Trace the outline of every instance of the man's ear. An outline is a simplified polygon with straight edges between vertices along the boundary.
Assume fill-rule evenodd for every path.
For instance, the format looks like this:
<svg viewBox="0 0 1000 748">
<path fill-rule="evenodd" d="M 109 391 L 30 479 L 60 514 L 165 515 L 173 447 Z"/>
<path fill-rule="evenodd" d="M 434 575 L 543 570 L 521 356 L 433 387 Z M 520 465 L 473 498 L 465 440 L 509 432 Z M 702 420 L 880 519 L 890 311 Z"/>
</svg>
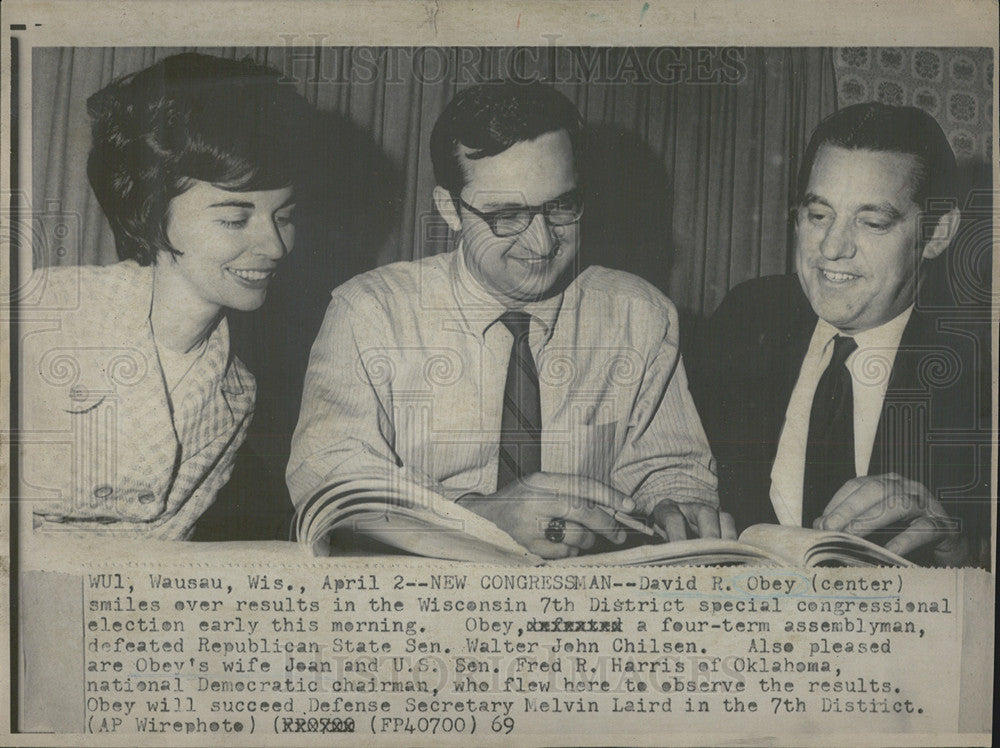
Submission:
<svg viewBox="0 0 1000 748">
<path fill-rule="evenodd" d="M 461 231 L 461 221 L 456 204 L 456 201 L 451 194 L 443 186 L 438 185 L 434 187 L 432 194 L 435 206 L 450 228 L 457 233 Z"/>
<path fill-rule="evenodd" d="M 953 208 L 939 219 L 932 236 L 925 244 L 922 254 L 922 260 L 928 260 L 939 257 L 949 246 L 957 232 L 960 219 L 960 212 L 957 208 Z"/>
</svg>

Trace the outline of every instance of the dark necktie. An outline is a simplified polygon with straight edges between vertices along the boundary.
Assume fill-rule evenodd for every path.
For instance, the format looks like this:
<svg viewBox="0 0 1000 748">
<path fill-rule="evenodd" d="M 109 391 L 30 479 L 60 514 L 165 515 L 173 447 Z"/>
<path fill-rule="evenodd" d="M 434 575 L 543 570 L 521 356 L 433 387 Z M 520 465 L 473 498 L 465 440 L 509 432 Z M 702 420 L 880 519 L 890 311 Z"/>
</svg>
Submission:
<svg viewBox="0 0 1000 748">
<path fill-rule="evenodd" d="M 803 489 L 802 526 L 812 528 L 813 521 L 821 516 L 835 493 L 849 480 L 855 477 L 854 418 L 852 378 L 845 362 L 858 345 L 853 338 L 835 335 L 832 357 L 817 386 L 810 414 Z"/>
<path fill-rule="evenodd" d="M 518 479 L 541 470 L 541 410 L 537 369 L 530 348 L 528 339 L 530 315 L 521 311 L 507 311 L 500 319 L 514 337 L 509 360 L 503 400 L 499 456 L 497 490 Z"/>
</svg>

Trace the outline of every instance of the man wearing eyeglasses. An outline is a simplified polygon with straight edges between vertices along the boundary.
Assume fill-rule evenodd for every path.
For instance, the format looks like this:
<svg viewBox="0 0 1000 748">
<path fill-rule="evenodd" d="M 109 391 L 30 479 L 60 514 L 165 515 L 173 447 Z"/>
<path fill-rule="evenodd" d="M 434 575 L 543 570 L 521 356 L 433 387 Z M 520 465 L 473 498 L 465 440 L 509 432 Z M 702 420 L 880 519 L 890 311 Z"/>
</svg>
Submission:
<svg viewBox="0 0 1000 748">
<path fill-rule="evenodd" d="M 461 241 L 455 252 L 387 266 L 354 278 L 336 290 L 311 356 L 287 477 L 293 500 L 299 505 L 334 480 L 359 475 L 404 485 L 408 481 L 430 488 L 490 520 L 531 551 L 548 559 L 621 544 L 635 519 L 654 520 L 662 538 L 733 535 L 731 520 L 719 516 L 713 460 L 689 393 L 678 350 L 678 320 L 674 306 L 651 285 L 627 273 L 582 265 L 578 255 L 584 199 L 577 166 L 583 124 L 572 102 L 543 84 L 495 83 L 471 87 L 459 93 L 440 116 L 431 136 L 435 207 Z"/>
</svg>

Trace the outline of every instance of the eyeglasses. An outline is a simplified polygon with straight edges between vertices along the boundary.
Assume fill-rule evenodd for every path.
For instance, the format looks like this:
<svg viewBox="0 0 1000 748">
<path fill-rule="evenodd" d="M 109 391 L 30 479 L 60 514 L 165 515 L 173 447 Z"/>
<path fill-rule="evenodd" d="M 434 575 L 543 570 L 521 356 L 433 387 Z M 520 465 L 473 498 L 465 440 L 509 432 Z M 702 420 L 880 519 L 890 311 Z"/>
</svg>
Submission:
<svg viewBox="0 0 1000 748">
<path fill-rule="evenodd" d="M 495 236 L 502 238 L 514 236 L 521 233 L 528 228 L 537 214 L 542 214 L 549 226 L 568 226 L 579 221 L 583 213 L 583 198 L 580 189 L 575 189 L 539 206 L 530 206 L 507 208 L 486 212 L 480 211 L 457 196 L 457 199 L 464 207 L 487 224 Z"/>
</svg>

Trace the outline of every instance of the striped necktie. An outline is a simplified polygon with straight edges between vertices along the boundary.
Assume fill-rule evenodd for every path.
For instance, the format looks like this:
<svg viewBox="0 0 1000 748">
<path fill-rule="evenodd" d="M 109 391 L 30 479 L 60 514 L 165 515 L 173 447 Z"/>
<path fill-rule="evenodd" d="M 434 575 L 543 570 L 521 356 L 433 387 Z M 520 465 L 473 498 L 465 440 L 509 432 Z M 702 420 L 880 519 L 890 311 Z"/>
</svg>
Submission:
<svg viewBox="0 0 1000 748">
<path fill-rule="evenodd" d="M 522 311 L 507 311 L 500 319 L 513 336 L 503 399 L 499 455 L 497 490 L 516 480 L 541 470 L 541 412 L 538 373 L 529 345 L 530 315 Z"/>
</svg>

